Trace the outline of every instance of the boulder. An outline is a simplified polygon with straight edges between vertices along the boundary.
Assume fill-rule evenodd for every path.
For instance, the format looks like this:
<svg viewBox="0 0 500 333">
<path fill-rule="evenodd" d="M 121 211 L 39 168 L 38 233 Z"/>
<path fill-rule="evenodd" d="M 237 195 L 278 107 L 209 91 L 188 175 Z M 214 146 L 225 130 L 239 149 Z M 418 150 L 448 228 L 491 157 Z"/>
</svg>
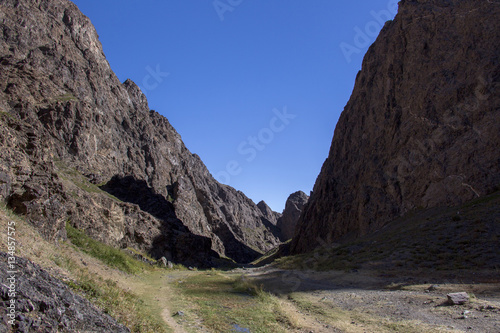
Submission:
<svg viewBox="0 0 500 333">
<path fill-rule="evenodd" d="M 469 300 L 469 295 L 465 292 L 460 292 L 456 293 L 453 293 L 447 294 L 448 302 L 451 305 L 461 305 L 467 303 Z"/>
<path fill-rule="evenodd" d="M 168 262 L 166 258 L 165 257 L 161 257 L 158 262 L 161 267 L 167 267 Z"/>
</svg>

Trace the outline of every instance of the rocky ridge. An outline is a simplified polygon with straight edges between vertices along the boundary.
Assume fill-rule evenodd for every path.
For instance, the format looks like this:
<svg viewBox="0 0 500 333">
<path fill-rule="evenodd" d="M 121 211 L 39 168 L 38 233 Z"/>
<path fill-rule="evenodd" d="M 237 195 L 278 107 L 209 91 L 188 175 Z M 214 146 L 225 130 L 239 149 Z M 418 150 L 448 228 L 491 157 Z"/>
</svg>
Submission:
<svg viewBox="0 0 500 333">
<path fill-rule="evenodd" d="M 281 218 L 282 214 L 274 211 L 263 201 L 260 201 L 257 205 L 257 206 L 260 210 L 265 218 L 273 225 L 277 225 L 279 219 Z"/>
<path fill-rule="evenodd" d="M 376 41 L 369 49 L 363 60 L 362 70 L 358 73 L 352 95 L 337 124 L 329 155 L 316 182 L 312 195 L 300 218 L 291 247 L 292 252 L 297 253 L 310 251 L 320 244 L 329 244 L 375 231 L 390 221 L 415 209 L 458 204 L 494 192 L 500 184 L 500 84 L 499 50 L 497 46 L 500 42 L 500 4 L 496 1 L 478 2 L 474 1 L 442 0 L 416 1 L 404 0 L 399 2 L 399 11 L 395 19 L 386 23 Z"/>
<path fill-rule="evenodd" d="M 285 206 L 282 216 L 278 219 L 277 225 L 281 232 L 280 236 L 283 241 L 286 241 L 290 239 L 294 236 L 296 225 L 305 206 L 309 198 L 304 192 L 299 191 L 290 195 L 287 200 Z"/>
<path fill-rule="evenodd" d="M 64 238 L 66 220 L 93 237 L 115 246 L 130 246 L 179 261 L 186 260 L 208 263 L 211 256 L 226 256 L 241 262 L 249 261 L 278 244 L 278 238 L 262 220 L 267 219 L 259 208 L 241 192 L 217 182 L 210 174 L 200 158 L 185 147 L 180 136 L 164 117 L 149 108 L 145 96 L 132 81 L 120 82 L 111 69 L 105 57 L 96 32 L 89 19 L 82 14 L 74 4 L 65 0 L 0 0 L 0 140 L 0 198 L 18 213 L 22 214 L 49 239 Z"/>
</svg>

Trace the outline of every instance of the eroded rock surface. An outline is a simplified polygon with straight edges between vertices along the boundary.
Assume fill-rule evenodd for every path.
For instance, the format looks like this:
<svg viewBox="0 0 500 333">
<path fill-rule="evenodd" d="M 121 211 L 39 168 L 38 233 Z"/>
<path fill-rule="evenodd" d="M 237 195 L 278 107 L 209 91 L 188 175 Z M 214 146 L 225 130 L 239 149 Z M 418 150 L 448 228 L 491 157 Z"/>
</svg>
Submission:
<svg viewBox="0 0 500 333">
<path fill-rule="evenodd" d="M 496 1 L 444 1 L 440 0 L 418 1 L 403 0 L 399 4 L 399 12 L 394 20 L 386 23 L 376 41 L 369 49 L 363 60 L 362 69 L 357 75 L 354 90 L 337 124 L 328 158 L 323 166 L 310 199 L 300 219 L 292 245 L 292 251 L 296 253 L 310 251 L 323 242 L 329 244 L 350 236 L 355 237 L 379 229 L 391 220 L 412 210 L 443 205 L 455 205 L 494 192 L 500 183 L 500 70 L 499 66 L 500 22 L 500 4 Z"/>
<path fill-rule="evenodd" d="M 163 116 L 149 109 L 145 96 L 131 80 L 120 82 L 111 69 L 105 57 L 96 32 L 89 19 L 82 14 L 74 4 L 65 0 L 0 0 L 0 198 L 18 213 L 23 214 L 49 239 L 65 236 L 64 224 L 68 221 L 98 239 L 117 246 L 133 246 L 175 260 L 200 258 L 201 263 L 209 260 L 210 250 L 242 262 L 249 261 L 278 244 L 279 240 L 262 221 L 264 215 L 258 207 L 242 193 L 215 181 L 199 157 L 188 151 L 177 132 Z M 106 195 L 100 188 L 109 192 L 113 197 Z"/>
<path fill-rule="evenodd" d="M 87 300 L 71 291 L 66 285 L 32 262 L 23 258 L 15 257 L 16 273 L 11 274 L 6 253 L 0 251 L 0 291 L 2 305 L 0 309 L 0 331 L 7 332 L 10 328 L 14 328 L 16 332 L 121 332 L 130 332 L 130 330 L 94 306 Z M 12 327 L 8 322 L 12 319 L 8 316 L 10 313 L 11 299 L 16 300 L 13 306 L 16 310 L 14 315 L 15 323 Z M 14 276 L 13 288 L 10 289 L 9 277 Z M 11 293 L 15 293 L 15 297 L 9 297 Z"/>
<path fill-rule="evenodd" d="M 281 217 L 278 221 L 277 225 L 281 231 L 281 239 L 284 241 L 291 239 L 293 237 L 297 223 L 303 210 L 305 205 L 309 198 L 304 192 L 299 191 L 290 195 L 286 202 L 284 211 Z"/>
</svg>

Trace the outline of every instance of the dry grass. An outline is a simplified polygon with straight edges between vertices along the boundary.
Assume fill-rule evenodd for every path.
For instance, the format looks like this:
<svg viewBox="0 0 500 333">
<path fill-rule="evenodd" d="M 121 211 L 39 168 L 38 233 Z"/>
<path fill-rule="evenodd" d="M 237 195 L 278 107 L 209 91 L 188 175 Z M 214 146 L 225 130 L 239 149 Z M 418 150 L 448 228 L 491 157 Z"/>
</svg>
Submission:
<svg viewBox="0 0 500 333">
<path fill-rule="evenodd" d="M 0 245 L 0 251 L 6 251 L 7 237 L 6 231 L 9 221 L 14 221 L 16 225 L 16 255 L 30 260 L 38 264 L 54 276 L 59 278 L 75 291 L 88 299 L 99 308 L 130 328 L 132 332 L 169 332 L 170 330 L 153 309 L 144 305 L 145 301 L 140 297 L 128 286 L 128 282 L 133 276 L 112 268 L 101 261 L 81 251 L 69 242 L 60 242 L 56 244 L 44 240 L 38 232 L 22 218 L 14 214 L 3 205 L 0 209 L 0 237 L 2 241 Z"/>
<path fill-rule="evenodd" d="M 395 320 L 378 316 L 358 309 L 346 310 L 328 303 L 317 299 L 312 295 L 304 293 L 294 293 L 289 295 L 290 302 L 301 312 L 315 318 L 315 321 L 321 323 L 321 327 L 326 327 L 332 330 L 337 329 L 333 332 L 358 333 L 374 332 L 381 333 L 422 333 L 457 332 L 443 327 L 431 326 L 415 320 Z"/>
</svg>

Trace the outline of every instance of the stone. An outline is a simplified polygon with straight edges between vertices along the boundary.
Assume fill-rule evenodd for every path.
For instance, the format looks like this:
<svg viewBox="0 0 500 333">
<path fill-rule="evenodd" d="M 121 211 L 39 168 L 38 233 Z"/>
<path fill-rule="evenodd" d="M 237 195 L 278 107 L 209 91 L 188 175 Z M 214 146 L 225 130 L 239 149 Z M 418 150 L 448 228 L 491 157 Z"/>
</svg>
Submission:
<svg viewBox="0 0 500 333">
<path fill-rule="evenodd" d="M 160 266 L 163 267 L 167 267 L 168 262 L 166 258 L 165 257 L 161 257 L 158 262 L 159 262 Z"/>
<path fill-rule="evenodd" d="M 465 292 L 459 292 L 457 293 L 453 293 L 447 294 L 448 302 L 448 304 L 453 305 L 461 305 L 467 303 L 469 300 L 469 295 Z"/>
<path fill-rule="evenodd" d="M 435 291 L 440 287 L 437 285 L 433 285 L 429 286 L 426 290 L 427 291 Z"/>
<path fill-rule="evenodd" d="M 500 7 L 494 3 L 456 0 L 442 1 L 438 0 L 418 1 L 403 0 L 399 2 L 399 10 L 394 20 L 386 22 L 378 37 L 364 57 L 361 71 L 357 74 L 352 94 L 337 123 L 328 156 L 315 183 L 311 197 L 299 220 L 290 251 L 295 254 L 311 251 L 320 246 L 327 246 L 348 236 L 353 239 L 375 232 L 392 221 L 415 209 L 457 205 L 495 192 L 500 186 L 500 107 L 500 97 L 498 49 L 500 42 Z"/>
<path fill-rule="evenodd" d="M 173 263 L 170 261 L 167 262 L 167 266 L 169 269 L 173 269 L 174 267 Z"/>
</svg>

